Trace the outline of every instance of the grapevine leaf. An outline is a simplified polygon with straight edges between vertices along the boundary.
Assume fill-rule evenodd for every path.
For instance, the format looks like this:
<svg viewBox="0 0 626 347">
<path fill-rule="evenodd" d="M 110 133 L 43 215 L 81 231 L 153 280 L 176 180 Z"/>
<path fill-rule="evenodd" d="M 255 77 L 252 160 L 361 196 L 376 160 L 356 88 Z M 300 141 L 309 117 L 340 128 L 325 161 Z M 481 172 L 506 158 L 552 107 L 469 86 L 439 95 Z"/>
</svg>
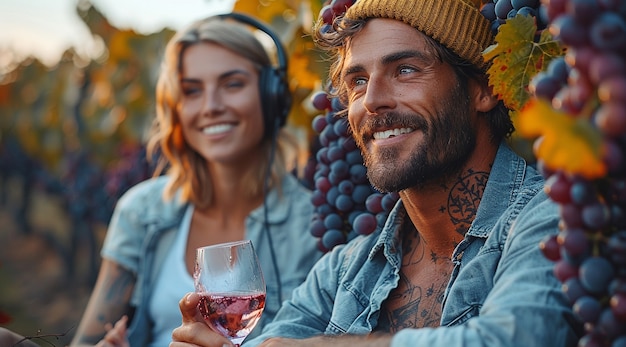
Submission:
<svg viewBox="0 0 626 347">
<path fill-rule="evenodd" d="M 536 74 L 544 69 L 553 58 L 564 55 L 563 50 L 558 41 L 554 40 L 547 30 L 542 31 L 538 43 L 534 41 L 536 33 L 536 26 L 533 17 L 520 15 L 507 20 L 505 24 L 501 25 L 495 39 L 496 43 L 490 46 L 482 53 L 486 61 L 492 60 L 492 64 L 488 70 L 489 82 L 494 91 L 510 110 L 520 110 L 531 96 L 527 88 L 530 81 Z"/>
<path fill-rule="evenodd" d="M 571 174 L 578 174 L 589 179 L 599 178 L 606 174 L 607 169 L 602 160 L 602 140 L 600 132 L 584 117 L 573 117 L 568 114 L 553 109 L 549 103 L 540 99 L 530 99 L 520 112 L 516 126 L 521 135 L 530 138 L 539 136 L 540 140 L 535 147 L 535 155 L 545 163 L 546 167 L 553 169 L 559 169 Z"/>
</svg>

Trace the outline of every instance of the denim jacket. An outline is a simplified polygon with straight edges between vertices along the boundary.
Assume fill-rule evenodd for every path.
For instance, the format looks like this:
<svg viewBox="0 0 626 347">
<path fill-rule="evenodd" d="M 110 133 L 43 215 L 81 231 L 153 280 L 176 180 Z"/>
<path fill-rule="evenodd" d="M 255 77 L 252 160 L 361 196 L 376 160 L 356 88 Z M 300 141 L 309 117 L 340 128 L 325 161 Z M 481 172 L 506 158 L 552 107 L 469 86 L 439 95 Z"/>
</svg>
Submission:
<svg viewBox="0 0 626 347">
<path fill-rule="evenodd" d="M 557 233 L 559 217 L 556 205 L 549 200 L 543 191 L 544 182 L 540 174 L 530 167 L 506 145 L 502 144 L 499 149 L 475 219 L 464 238 L 451 255 L 455 266 L 445 292 L 439 328 L 403 329 L 392 337 L 391 347 L 410 346 L 448 347 L 453 346 L 534 346 L 576 346 L 579 325 L 574 320 L 571 307 L 552 272 L 554 263 L 544 257 L 538 245 L 545 235 Z M 253 346 L 272 336 L 304 338 L 322 334 L 366 334 L 376 330 L 382 303 L 398 284 L 402 254 L 399 234 L 403 219 L 408 218 L 401 200 L 392 211 L 383 230 L 368 236 L 355 239 L 325 255 L 312 270 L 304 283 L 294 291 L 292 298 L 284 304 L 273 322 L 266 326 L 261 335 L 245 344 L 246 347 Z"/>
<path fill-rule="evenodd" d="M 102 257 L 115 261 L 135 274 L 136 281 L 131 303 L 135 310 L 128 332 L 130 345 L 134 347 L 144 346 L 150 341 L 151 319 L 148 314 L 148 304 L 154 289 L 154 282 L 162 266 L 162 261 L 172 245 L 187 206 L 175 198 L 169 201 L 163 200 L 162 194 L 169 177 L 163 176 L 140 183 L 132 188 L 120 199 L 112 217 L 101 253 Z M 316 240 L 307 230 L 314 209 L 310 201 L 310 192 L 301 185 L 294 176 L 288 175 L 282 181 L 280 200 L 276 190 L 272 190 L 267 197 L 269 227 L 281 282 L 280 286 L 283 300 L 289 298 L 293 289 L 303 282 L 309 270 L 323 254 L 318 250 Z M 270 243 L 265 231 L 264 218 L 265 211 L 262 205 L 253 211 L 246 220 L 245 238 L 252 241 L 262 266 L 267 289 L 267 298 L 265 310 L 258 326 L 262 326 L 272 320 L 281 305 L 278 293 L 279 287 L 271 255 Z M 260 328 L 253 331 L 259 332 Z"/>
</svg>

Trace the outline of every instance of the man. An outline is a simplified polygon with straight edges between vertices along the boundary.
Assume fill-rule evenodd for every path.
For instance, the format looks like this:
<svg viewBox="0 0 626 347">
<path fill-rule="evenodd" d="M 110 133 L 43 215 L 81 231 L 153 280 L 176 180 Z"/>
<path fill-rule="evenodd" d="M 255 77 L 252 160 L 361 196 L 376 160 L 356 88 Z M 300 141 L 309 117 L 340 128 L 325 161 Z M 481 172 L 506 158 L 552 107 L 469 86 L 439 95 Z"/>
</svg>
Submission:
<svg viewBox="0 0 626 347">
<path fill-rule="evenodd" d="M 492 41 L 488 21 L 480 15 L 478 5 L 469 0 L 358 0 L 338 22 L 337 30 L 321 30 L 317 36 L 318 45 L 337 56 L 329 75 L 347 109 L 347 116 L 355 138 L 363 154 L 371 183 L 382 191 L 398 191 L 401 198 L 381 231 L 339 247 L 320 260 L 306 279 L 258 338 L 245 342 L 244 346 L 538 346 L 576 346 L 579 328 L 557 280 L 552 275 L 553 263 L 542 256 L 538 244 L 545 235 L 558 232 L 558 211 L 543 192 L 543 178 L 503 142 L 513 129 L 506 110 L 489 89 L 481 53 Z M 221 346 L 229 341 L 210 331 L 196 312 L 197 295 L 189 295 L 181 300 L 182 326 L 174 330 L 172 347 L 185 346 L 184 342 L 205 346 Z"/>
</svg>

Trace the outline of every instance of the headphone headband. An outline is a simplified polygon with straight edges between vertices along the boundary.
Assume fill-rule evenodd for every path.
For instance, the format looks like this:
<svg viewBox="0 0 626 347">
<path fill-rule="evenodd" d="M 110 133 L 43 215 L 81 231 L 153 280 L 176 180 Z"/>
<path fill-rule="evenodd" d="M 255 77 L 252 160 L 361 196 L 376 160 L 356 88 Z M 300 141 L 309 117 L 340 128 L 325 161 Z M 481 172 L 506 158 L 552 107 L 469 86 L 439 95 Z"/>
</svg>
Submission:
<svg viewBox="0 0 626 347">
<path fill-rule="evenodd" d="M 230 13 L 221 14 L 217 15 L 221 18 L 231 18 L 237 21 L 247 24 L 260 30 L 269 36 L 272 40 L 276 48 L 277 52 L 277 62 L 278 64 L 277 69 L 286 74 L 288 65 L 286 52 L 280 39 L 273 30 L 266 25 L 259 21 L 247 15 L 241 13 L 235 12 Z"/>
<path fill-rule="evenodd" d="M 217 15 L 224 19 L 232 19 L 260 30 L 269 36 L 272 40 L 276 48 L 277 62 L 277 66 L 264 67 L 260 72 L 259 83 L 259 87 L 265 128 L 264 132 L 266 137 L 274 136 L 278 132 L 279 128 L 285 125 L 291 107 L 292 99 L 287 80 L 288 60 L 283 46 L 276 33 L 263 23 L 247 15 L 235 12 Z"/>
</svg>

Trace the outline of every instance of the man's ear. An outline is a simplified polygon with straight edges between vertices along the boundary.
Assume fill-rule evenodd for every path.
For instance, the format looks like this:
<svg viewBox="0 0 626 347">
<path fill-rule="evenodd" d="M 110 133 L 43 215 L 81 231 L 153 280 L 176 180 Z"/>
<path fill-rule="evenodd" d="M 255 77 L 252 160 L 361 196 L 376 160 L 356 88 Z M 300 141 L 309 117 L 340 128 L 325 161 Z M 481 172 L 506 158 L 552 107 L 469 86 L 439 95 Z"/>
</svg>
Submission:
<svg viewBox="0 0 626 347">
<path fill-rule="evenodd" d="M 484 113 L 489 111 L 493 109 L 497 104 L 499 100 L 498 100 L 497 96 L 493 95 L 492 88 L 489 86 L 484 86 L 482 87 L 478 87 L 475 96 L 475 100 L 476 110 Z"/>
</svg>

